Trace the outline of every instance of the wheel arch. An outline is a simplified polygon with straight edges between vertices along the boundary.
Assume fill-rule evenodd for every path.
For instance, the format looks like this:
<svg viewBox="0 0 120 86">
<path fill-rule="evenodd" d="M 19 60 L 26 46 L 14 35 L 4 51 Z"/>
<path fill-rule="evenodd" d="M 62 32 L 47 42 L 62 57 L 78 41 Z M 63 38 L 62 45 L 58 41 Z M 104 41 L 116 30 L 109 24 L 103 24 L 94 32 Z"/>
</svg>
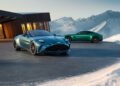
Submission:
<svg viewBox="0 0 120 86">
<path fill-rule="evenodd" d="M 71 37 L 73 36 L 69 35 L 64 38 L 73 38 Z"/>
<path fill-rule="evenodd" d="M 20 40 L 20 38 L 16 38 L 12 41 L 14 42 L 20 47 L 21 47 Z"/>
</svg>

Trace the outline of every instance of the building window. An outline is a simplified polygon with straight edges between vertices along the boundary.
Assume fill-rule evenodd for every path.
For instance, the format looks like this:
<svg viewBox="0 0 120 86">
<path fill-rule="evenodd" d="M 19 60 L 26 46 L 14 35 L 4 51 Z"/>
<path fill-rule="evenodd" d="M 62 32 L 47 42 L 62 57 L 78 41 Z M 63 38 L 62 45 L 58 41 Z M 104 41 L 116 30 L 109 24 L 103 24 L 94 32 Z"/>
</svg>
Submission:
<svg viewBox="0 0 120 86">
<path fill-rule="evenodd" d="M 27 31 L 28 31 L 32 30 L 32 26 L 31 23 L 27 23 Z"/>
<path fill-rule="evenodd" d="M 48 22 L 44 22 L 44 24 L 45 30 L 49 31 L 49 23 Z"/>
<path fill-rule="evenodd" d="M 24 34 L 26 31 L 25 24 L 21 24 L 22 30 Z"/>
<path fill-rule="evenodd" d="M 0 24 L 0 39 L 3 39 L 4 37 L 3 31 L 2 24 Z"/>
<path fill-rule="evenodd" d="M 37 29 L 37 25 L 34 21 L 33 25 L 33 29 L 36 30 Z"/>
<path fill-rule="evenodd" d="M 26 31 L 34 30 L 38 29 L 45 30 L 49 31 L 49 23 L 47 22 L 36 22 L 30 23 L 30 22 L 25 24 L 21 24 L 22 30 L 24 34 Z"/>
<path fill-rule="evenodd" d="M 43 27 L 43 23 L 41 21 L 39 24 L 40 29 L 45 29 Z"/>
</svg>

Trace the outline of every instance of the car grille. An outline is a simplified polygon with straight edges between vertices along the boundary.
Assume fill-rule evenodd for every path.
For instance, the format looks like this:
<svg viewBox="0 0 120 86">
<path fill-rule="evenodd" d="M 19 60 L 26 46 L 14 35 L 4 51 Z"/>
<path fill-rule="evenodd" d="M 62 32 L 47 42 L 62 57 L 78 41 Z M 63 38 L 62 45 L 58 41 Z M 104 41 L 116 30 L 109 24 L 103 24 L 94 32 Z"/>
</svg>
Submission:
<svg viewBox="0 0 120 86">
<path fill-rule="evenodd" d="M 61 44 L 57 44 L 59 45 L 54 45 L 50 47 L 47 48 L 46 51 L 59 51 L 68 50 L 70 48 L 68 46 Z"/>
</svg>

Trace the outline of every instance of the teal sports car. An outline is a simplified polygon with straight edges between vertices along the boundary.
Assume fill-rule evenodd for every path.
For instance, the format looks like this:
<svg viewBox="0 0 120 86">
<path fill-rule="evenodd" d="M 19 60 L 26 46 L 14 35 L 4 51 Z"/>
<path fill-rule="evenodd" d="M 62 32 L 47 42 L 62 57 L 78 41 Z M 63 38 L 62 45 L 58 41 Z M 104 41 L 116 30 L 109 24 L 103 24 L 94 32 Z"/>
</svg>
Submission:
<svg viewBox="0 0 120 86">
<path fill-rule="evenodd" d="M 61 54 L 63 55 L 68 54 L 70 48 L 70 44 L 69 40 L 65 39 L 64 37 L 55 35 L 47 31 L 43 30 L 30 30 L 32 31 L 27 31 L 25 34 L 19 35 L 14 38 L 14 40 L 13 44 L 16 51 L 21 51 L 19 50 L 23 49 L 30 51 L 33 55 L 35 55 L 43 53 Z"/>
<path fill-rule="evenodd" d="M 103 36 L 100 34 L 95 32 L 89 31 L 82 31 L 80 32 L 75 34 L 71 34 L 65 35 L 65 38 L 70 40 L 68 41 L 88 41 L 93 43 L 97 43 L 103 40 Z"/>
</svg>

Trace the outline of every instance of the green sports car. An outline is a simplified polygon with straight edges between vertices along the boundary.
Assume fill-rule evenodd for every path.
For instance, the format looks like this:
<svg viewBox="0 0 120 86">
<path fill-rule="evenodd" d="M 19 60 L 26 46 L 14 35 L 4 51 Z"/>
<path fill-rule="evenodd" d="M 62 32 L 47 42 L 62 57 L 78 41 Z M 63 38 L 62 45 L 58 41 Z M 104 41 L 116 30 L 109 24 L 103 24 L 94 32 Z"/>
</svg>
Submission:
<svg viewBox="0 0 120 86">
<path fill-rule="evenodd" d="M 71 34 L 65 35 L 65 38 L 69 39 L 69 41 L 89 41 L 93 43 L 97 43 L 103 40 L 103 36 L 100 34 L 90 31 L 82 31 L 80 32 L 75 34 Z"/>
</svg>

